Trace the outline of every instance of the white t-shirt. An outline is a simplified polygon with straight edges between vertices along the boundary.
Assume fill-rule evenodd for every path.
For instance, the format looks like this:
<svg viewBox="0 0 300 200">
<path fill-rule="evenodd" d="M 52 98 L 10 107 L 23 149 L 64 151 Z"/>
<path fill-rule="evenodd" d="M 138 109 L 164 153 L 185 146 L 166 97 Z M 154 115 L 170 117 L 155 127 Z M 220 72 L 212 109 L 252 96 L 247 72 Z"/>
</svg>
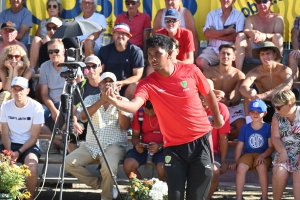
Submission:
<svg viewBox="0 0 300 200">
<path fill-rule="evenodd" d="M 83 16 L 76 17 L 75 20 L 87 20 L 95 22 L 102 26 L 104 28 L 106 28 L 106 17 L 105 19 L 104 15 L 97 13 L 94 12 L 94 13 L 91 17 L 87 18 L 83 18 Z M 99 37 L 96 39 L 95 44 L 96 42 L 99 48 L 102 46 L 102 42 L 104 34 L 104 33 L 105 32 L 101 33 Z M 92 34 L 92 32 L 89 34 L 84 35 L 80 36 L 77 36 L 79 39 L 81 41 L 85 39 L 90 35 Z"/>
<path fill-rule="evenodd" d="M 38 102 L 28 97 L 28 101 L 26 105 L 24 107 L 20 108 L 15 105 L 15 100 L 13 99 L 6 102 L 2 104 L 1 109 L 1 111 L 0 122 L 7 123 L 8 123 L 10 138 L 12 143 L 24 144 L 31 136 L 31 129 L 33 124 L 43 124 L 44 122 L 44 113 L 42 105 Z M 37 144 L 38 146 L 38 141 Z"/>
</svg>

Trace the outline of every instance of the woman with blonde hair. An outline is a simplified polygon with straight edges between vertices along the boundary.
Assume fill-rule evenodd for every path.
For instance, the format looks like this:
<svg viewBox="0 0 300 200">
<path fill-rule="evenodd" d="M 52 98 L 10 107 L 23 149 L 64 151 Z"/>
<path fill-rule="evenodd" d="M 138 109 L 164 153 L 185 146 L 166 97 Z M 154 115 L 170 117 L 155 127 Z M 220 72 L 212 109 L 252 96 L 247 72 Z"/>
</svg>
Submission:
<svg viewBox="0 0 300 200">
<path fill-rule="evenodd" d="M 276 153 L 273 162 L 273 179 L 272 177 L 273 194 L 274 200 L 280 200 L 287 183 L 288 179 L 291 173 L 293 177 L 293 193 L 295 200 L 300 199 L 300 155 L 300 106 L 296 106 L 296 99 L 294 93 L 290 90 L 283 90 L 276 93 L 272 98 L 272 102 L 276 111 L 272 119 L 271 138 L 273 144 L 277 152 Z"/>
</svg>

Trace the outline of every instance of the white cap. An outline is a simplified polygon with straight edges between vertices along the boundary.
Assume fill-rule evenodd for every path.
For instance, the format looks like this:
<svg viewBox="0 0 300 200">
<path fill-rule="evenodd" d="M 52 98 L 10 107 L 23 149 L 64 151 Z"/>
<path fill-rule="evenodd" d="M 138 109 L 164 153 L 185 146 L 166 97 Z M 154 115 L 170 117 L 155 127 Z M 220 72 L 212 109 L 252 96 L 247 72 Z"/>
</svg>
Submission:
<svg viewBox="0 0 300 200">
<path fill-rule="evenodd" d="M 93 63 L 99 65 L 101 65 L 101 61 L 100 60 L 97 56 L 92 55 L 85 58 L 85 63 Z"/>
<path fill-rule="evenodd" d="M 52 23 L 59 27 L 62 25 L 62 21 L 58 18 L 56 17 L 52 17 L 48 19 L 46 23 L 46 25 L 50 23 Z"/>
<path fill-rule="evenodd" d="M 100 77 L 100 82 L 101 82 L 106 78 L 111 78 L 113 81 L 114 82 L 118 81 L 117 80 L 116 76 L 112 73 L 110 72 L 107 72 L 103 73 Z"/>
<path fill-rule="evenodd" d="M 23 77 L 16 77 L 12 80 L 11 87 L 15 86 L 19 86 L 23 88 L 28 88 L 28 79 L 27 79 Z"/>
</svg>

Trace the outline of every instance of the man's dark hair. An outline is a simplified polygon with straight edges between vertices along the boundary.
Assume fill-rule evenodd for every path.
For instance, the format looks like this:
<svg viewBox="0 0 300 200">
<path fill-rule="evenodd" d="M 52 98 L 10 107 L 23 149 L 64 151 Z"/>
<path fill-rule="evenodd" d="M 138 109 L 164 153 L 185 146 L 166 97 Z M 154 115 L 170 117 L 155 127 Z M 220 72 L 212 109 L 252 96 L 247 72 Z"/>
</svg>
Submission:
<svg viewBox="0 0 300 200">
<path fill-rule="evenodd" d="M 260 52 L 265 51 L 271 50 L 275 53 L 277 52 L 273 49 L 275 48 L 268 47 L 263 48 L 259 49 L 258 54 L 260 54 Z"/>
<path fill-rule="evenodd" d="M 161 34 L 154 34 L 153 36 L 149 37 L 146 41 L 147 50 L 150 47 L 160 47 L 166 51 L 174 49 L 173 48 L 173 41 L 168 36 Z"/>
<path fill-rule="evenodd" d="M 144 107 L 148 109 L 153 109 L 153 107 L 152 103 L 148 100 L 147 99 L 145 106 Z"/>
<path fill-rule="evenodd" d="M 234 51 L 232 52 L 236 52 L 236 49 L 234 45 L 230 44 L 223 44 L 219 46 L 219 52 L 224 48 L 230 48 Z"/>
</svg>

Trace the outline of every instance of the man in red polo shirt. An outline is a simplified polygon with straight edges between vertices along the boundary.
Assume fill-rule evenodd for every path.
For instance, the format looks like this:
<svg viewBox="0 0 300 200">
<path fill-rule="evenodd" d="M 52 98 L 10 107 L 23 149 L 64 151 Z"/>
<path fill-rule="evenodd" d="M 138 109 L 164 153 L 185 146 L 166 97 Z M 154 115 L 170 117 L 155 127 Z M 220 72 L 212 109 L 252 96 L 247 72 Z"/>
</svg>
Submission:
<svg viewBox="0 0 300 200">
<path fill-rule="evenodd" d="M 150 17 L 148 14 L 139 12 L 138 9 L 140 5 L 140 0 L 125 0 L 125 4 L 127 9 L 127 12 L 119 14 L 116 19 L 115 24 L 120 23 L 126 23 L 130 28 L 130 29 L 132 36 L 129 40 L 129 42 L 137 46 L 138 46 L 145 52 L 143 48 L 145 45 L 144 46 L 145 40 L 149 38 L 151 30 L 151 22 Z"/>
<path fill-rule="evenodd" d="M 187 29 L 181 28 L 180 25 L 181 20 L 180 19 L 180 13 L 175 9 L 168 9 L 165 16 L 164 20 L 165 24 L 165 28 L 157 30 L 155 33 L 158 33 L 169 36 L 169 37 L 174 38 L 179 42 L 179 53 L 176 58 L 178 63 L 193 64 L 194 62 L 194 54 L 195 48 L 194 44 L 193 35 L 191 31 Z"/>
</svg>

